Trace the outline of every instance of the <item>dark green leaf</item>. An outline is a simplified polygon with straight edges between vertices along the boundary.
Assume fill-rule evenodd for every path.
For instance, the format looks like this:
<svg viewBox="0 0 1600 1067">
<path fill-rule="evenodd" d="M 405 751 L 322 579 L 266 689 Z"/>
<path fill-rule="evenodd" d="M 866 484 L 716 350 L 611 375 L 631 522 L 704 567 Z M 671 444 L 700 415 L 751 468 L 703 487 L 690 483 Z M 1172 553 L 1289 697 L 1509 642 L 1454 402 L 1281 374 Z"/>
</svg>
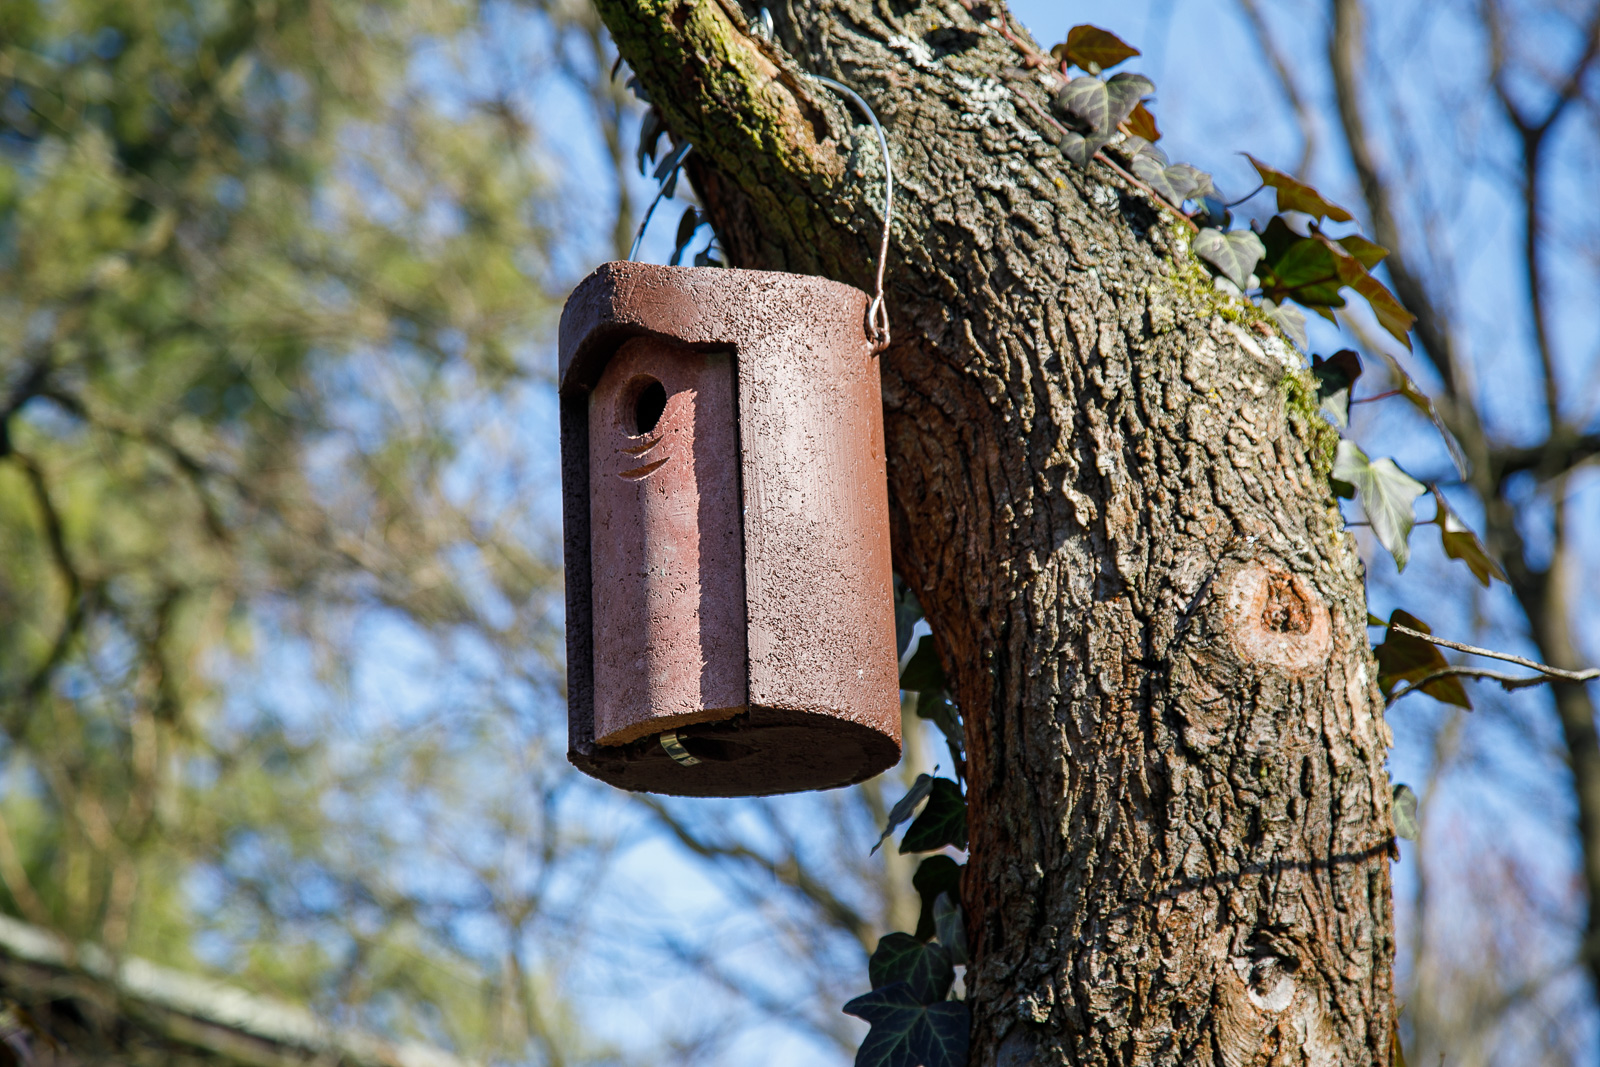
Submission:
<svg viewBox="0 0 1600 1067">
<path fill-rule="evenodd" d="M 1286 253 L 1289 247 L 1297 241 L 1304 239 L 1303 235 L 1297 233 L 1290 228 L 1281 216 L 1275 216 L 1268 221 L 1267 225 L 1260 235 L 1265 249 L 1264 259 L 1270 264 L 1279 261 Z"/>
<path fill-rule="evenodd" d="M 1341 222 L 1351 221 L 1352 217 L 1345 209 L 1328 201 L 1313 187 L 1262 163 L 1252 156 L 1246 154 L 1264 184 L 1276 190 L 1278 211 L 1299 211 L 1320 218 L 1324 217 Z"/>
<path fill-rule="evenodd" d="M 934 921 L 939 944 L 945 947 L 952 962 L 962 966 L 968 962 L 965 923 L 962 909 L 949 893 L 938 895 L 934 907 Z"/>
<path fill-rule="evenodd" d="M 903 657 L 910 643 L 916 623 L 923 618 L 923 611 L 915 595 L 897 574 L 893 581 L 897 648 L 897 655 Z"/>
<path fill-rule="evenodd" d="M 1355 487 L 1367 518 L 1377 539 L 1394 557 L 1398 570 L 1403 571 L 1408 559 L 1408 538 L 1415 521 L 1413 501 L 1427 489 L 1402 470 L 1388 457 L 1373 462 L 1351 441 L 1341 440 L 1338 444 L 1332 476 Z"/>
<path fill-rule="evenodd" d="M 1326 359 L 1313 356 L 1312 372 L 1317 382 L 1318 397 L 1324 411 L 1328 412 L 1336 424 L 1342 428 L 1348 426 L 1348 411 L 1351 389 L 1362 373 L 1362 368 L 1359 357 L 1352 349 L 1342 349 Z"/>
<path fill-rule="evenodd" d="M 916 706 L 916 712 L 919 717 L 932 722 L 937 726 L 947 739 L 958 744 L 964 742 L 964 734 L 957 716 L 957 709 L 944 690 L 920 692 Z"/>
<path fill-rule="evenodd" d="M 1066 41 L 1053 47 L 1050 54 L 1059 60 L 1095 73 L 1114 66 L 1128 59 L 1141 54 L 1139 50 L 1127 44 L 1114 34 L 1098 27 L 1085 24 L 1076 26 L 1070 30 Z"/>
<path fill-rule="evenodd" d="M 908 934 L 896 932 L 886 935 L 879 942 L 869 961 L 869 975 L 873 989 L 879 989 L 897 982 L 905 982 L 921 1003 L 931 1003 L 945 999 L 955 978 L 951 954 L 944 945 L 920 940 Z"/>
<path fill-rule="evenodd" d="M 1392 793 L 1392 821 L 1396 836 L 1407 840 L 1416 841 L 1420 836 L 1420 828 L 1417 821 L 1418 801 L 1415 792 L 1407 785 L 1403 783 L 1394 786 Z"/>
<path fill-rule="evenodd" d="M 896 803 L 887 816 L 885 828 L 869 854 L 874 853 L 899 825 L 911 818 L 918 805 L 930 795 L 935 781 L 929 774 L 919 774 L 909 791 Z"/>
<path fill-rule="evenodd" d="M 854 1059 L 856 1067 L 966 1067 L 970 1040 L 970 1012 L 963 1002 L 943 1001 L 929 1005 L 921 1003 L 906 983 L 896 983 L 852 1000 L 844 1006 L 844 1012 L 868 1021 L 872 1027 Z"/>
<path fill-rule="evenodd" d="M 925 635 L 919 641 L 916 649 L 901 674 L 899 685 L 902 690 L 925 693 L 942 691 L 946 685 L 946 675 L 938 658 L 931 635 Z"/>
<path fill-rule="evenodd" d="M 1429 626 L 1403 610 L 1396 609 L 1391 615 L 1384 641 L 1374 649 L 1379 667 L 1378 685 L 1386 697 L 1391 695 L 1400 683 L 1416 683 L 1429 675 L 1446 668 L 1448 664 L 1438 647 L 1422 639 L 1394 631 L 1395 624 L 1423 633 L 1432 633 Z M 1470 710 L 1472 706 L 1460 678 L 1446 677 L 1433 680 L 1421 689 L 1424 693 L 1442 702 Z"/>
<path fill-rule="evenodd" d="M 1342 306 L 1344 302 L 1339 293 L 1342 283 L 1334 253 L 1322 242 L 1314 238 L 1301 238 L 1289 244 L 1277 258 L 1268 260 L 1269 274 L 1263 276 L 1263 287 L 1277 299 L 1287 295 L 1307 305 Z"/>
<path fill-rule="evenodd" d="M 967 813 L 966 802 L 957 784 L 949 779 L 939 778 L 933 780 L 932 789 L 927 804 L 903 837 L 899 850 L 902 854 L 933 851 L 949 846 L 964 850 L 967 846 Z"/>
<path fill-rule="evenodd" d="M 921 907 L 915 936 L 924 940 L 933 938 L 937 932 L 934 920 L 934 903 L 940 895 L 948 894 L 952 899 L 959 900 L 963 867 L 947 855 L 933 855 L 922 860 L 911 882 L 921 898 Z"/>
<path fill-rule="evenodd" d="M 1231 212 L 1223 201 L 1218 198 L 1213 191 L 1198 197 L 1199 209 L 1193 220 L 1201 228 L 1214 228 L 1226 231 L 1230 226 L 1232 218 Z"/>
<path fill-rule="evenodd" d="M 669 265 L 677 266 L 683 254 L 692 241 L 701 221 L 697 209 L 691 205 L 685 209 L 680 221 L 675 238 L 675 249 Z"/>
<path fill-rule="evenodd" d="M 964 732 L 958 716 L 958 710 L 945 691 L 924 691 L 919 694 L 916 705 L 916 713 L 920 718 L 933 722 L 945 738 L 954 766 L 958 769 L 964 766 Z"/>
<path fill-rule="evenodd" d="M 1251 230 L 1241 230 L 1225 234 L 1217 230 L 1207 229 L 1199 232 L 1191 243 L 1195 254 L 1215 267 L 1241 290 L 1248 288 L 1248 281 L 1264 251 L 1261 239 Z"/>
<path fill-rule="evenodd" d="M 1442 493 L 1434 488 L 1433 493 L 1436 503 L 1436 523 L 1440 529 L 1444 551 L 1447 557 L 1464 562 L 1484 587 L 1489 587 L 1492 577 L 1508 583 L 1507 576 L 1500 564 L 1491 556 L 1476 534 L 1450 509 Z"/>
<path fill-rule="evenodd" d="M 665 129 L 660 113 L 652 107 L 648 109 L 641 125 L 637 153 L 637 161 L 641 175 L 646 173 L 647 161 L 653 161 L 659 140 Z"/>
</svg>

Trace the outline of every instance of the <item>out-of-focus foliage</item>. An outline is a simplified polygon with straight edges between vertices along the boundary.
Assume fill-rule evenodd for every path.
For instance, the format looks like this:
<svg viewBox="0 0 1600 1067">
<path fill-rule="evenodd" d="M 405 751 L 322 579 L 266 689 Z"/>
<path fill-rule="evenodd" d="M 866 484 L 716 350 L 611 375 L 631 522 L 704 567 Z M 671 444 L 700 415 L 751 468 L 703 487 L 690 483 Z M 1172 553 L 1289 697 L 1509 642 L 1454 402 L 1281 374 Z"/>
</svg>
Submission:
<svg viewBox="0 0 1600 1067">
<path fill-rule="evenodd" d="M 569 783 L 534 711 L 558 692 L 558 558 L 523 504 L 541 491 L 508 413 L 526 394 L 539 332 L 549 327 L 547 190 L 534 134 L 475 60 L 492 34 L 488 10 L 460 1 L 12 0 L 0 6 L 0 844 L 0 908 L 70 936 L 180 966 L 217 968 L 256 990 L 315 1002 L 341 1017 L 479 1054 L 606 1059 L 566 1018 L 555 973 L 521 947 L 573 920 L 600 850 L 557 816 Z M 434 708 L 381 708 L 360 722 L 332 717 L 361 679 L 344 670 L 359 628 L 388 625 L 413 636 L 397 672 L 446 657 L 463 664 L 444 720 Z M 441 70 L 471 90 L 441 96 Z"/>
</svg>

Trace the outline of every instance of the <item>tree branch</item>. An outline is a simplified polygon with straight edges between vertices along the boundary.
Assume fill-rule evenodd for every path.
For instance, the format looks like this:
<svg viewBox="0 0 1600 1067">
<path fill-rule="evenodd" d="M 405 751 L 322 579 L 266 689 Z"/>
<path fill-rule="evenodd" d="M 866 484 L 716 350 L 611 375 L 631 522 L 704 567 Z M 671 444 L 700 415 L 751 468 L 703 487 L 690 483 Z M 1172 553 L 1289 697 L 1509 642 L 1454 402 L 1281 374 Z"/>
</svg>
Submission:
<svg viewBox="0 0 1600 1067">
<path fill-rule="evenodd" d="M 1466 653 L 1513 663 L 1539 672 L 1545 676 L 1541 681 L 1560 681 L 1581 683 L 1600 678 L 1600 667 L 1579 671 L 1571 671 L 1546 665 L 1527 658 L 1470 645 L 1438 637 L 1394 623 L 1390 625 L 1389 630 L 1437 645 Z M 1447 676 L 1448 671 L 1438 676 Z"/>
<path fill-rule="evenodd" d="M 1299 179 L 1306 180 L 1317 149 L 1317 136 L 1315 119 L 1293 75 L 1291 66 L 1281 50 L 1256 0 L 1238 0 L 1239 6 L 1253 30 L 1263 54 L 1278 80 L 1290 108 L 1294 114 L 1302 137 L 1302 152 L 1294 173 Z"/>
<path fill-rule="evenodd" d="M 1382 177 L 1362 110 L 1361 93 L 1362 17 L 1361 0 L 1331 0 L 1332 24 L 1329 40 L 1329 63 L 1335 86 L 1337 106 L 1347 146 L 1371 220 L 1375 241 L 1390 251 L 1385 264 L 1398 299 L 1417 317 L 1413 330 L 1443 381 L 1446 395 L 1441 401 L 1442 414 L 1476 468 L 1484 466 L 1488 442 L 1471 398 L 1462 394 L 1463 372 L 1451 338 L 1452 323 L 1431 296 L 1419 270 L 1406 252 L 1396 218 L 1390 188 Z"/>
</svg>

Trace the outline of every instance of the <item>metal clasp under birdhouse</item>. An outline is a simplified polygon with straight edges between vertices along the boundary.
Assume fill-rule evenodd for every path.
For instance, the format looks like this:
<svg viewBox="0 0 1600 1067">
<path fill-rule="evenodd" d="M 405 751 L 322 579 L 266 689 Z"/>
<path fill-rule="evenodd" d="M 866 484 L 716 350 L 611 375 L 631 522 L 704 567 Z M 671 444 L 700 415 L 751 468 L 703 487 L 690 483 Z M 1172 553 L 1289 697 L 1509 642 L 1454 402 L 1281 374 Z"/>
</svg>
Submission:
<svg viewBox="0 0 1600 1067">
<path fill-rule="evenodd" d="M 866 332 L 868 295 L 827 279 L 770 272 L 608 263 L 580 283 L 563 310 L 560 332 L 560 397 L 567 594 L 569 757 L 582 771 L 624 788 L 682 795 L 760 795 L 847 785 L 874 776 L 900 758 L 900 715 L 878 362 Z"/>
</svg>

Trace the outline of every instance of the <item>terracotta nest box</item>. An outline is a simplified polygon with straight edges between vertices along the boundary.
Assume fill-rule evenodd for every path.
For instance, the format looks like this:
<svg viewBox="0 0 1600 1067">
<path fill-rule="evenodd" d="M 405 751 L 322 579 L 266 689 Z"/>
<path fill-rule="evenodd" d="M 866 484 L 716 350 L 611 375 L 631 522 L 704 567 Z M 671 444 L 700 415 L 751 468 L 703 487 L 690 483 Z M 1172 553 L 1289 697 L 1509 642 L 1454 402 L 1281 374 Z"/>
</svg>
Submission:
<svg viewBox="0 0 1600 1067">
<path fill-rule="evenodd" d="M 865 333 L 866 294 L 830 280 L 780 273 L 616 262 L 600 266 L 569 297 L 560 322 L 560 397 L 568 649 L 569 759 L 584 772 L 622 788 L 691 796 L 761 795 L 848 785 L 895 765 L 900 754 L 900 712 L 878 362 Z"/>
</svg>

